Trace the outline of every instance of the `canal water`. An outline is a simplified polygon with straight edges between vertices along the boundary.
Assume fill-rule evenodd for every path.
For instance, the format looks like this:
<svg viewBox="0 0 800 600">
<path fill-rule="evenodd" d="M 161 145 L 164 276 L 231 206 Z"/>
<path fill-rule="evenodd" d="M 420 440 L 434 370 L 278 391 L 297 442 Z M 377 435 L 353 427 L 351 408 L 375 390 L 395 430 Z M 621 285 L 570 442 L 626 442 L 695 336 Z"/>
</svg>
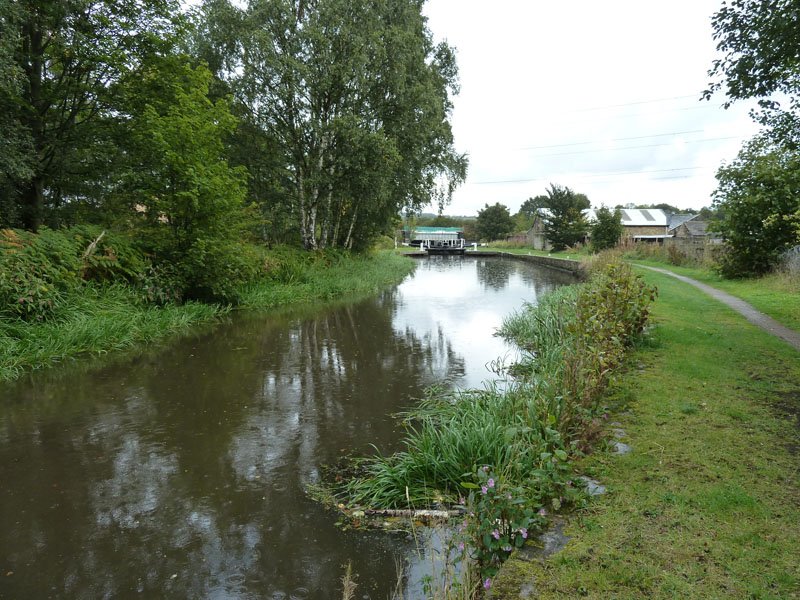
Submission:
<svg viewBox="0 0 800 600">
<path fill-rule="evenodd" d="M 571 279 L 569 275 L 507 258 L 422 258 L 414 275 L 378 296 L 338 306 L 278 314 L 237 314 L 225 322 L 123 357 L 83 361 L 39 373 L 0 388 L 0 598 L 264 598 L 276 600 L 330 600 L 341 597 L 340 579 L 348 561 L 358 576 L 356 598 L 389 599 L 400 571 L 406 600 L 420 595 L 420 566 L 414 543 L 403 535 L 339 530 L 335 514 L 306 497 L 306 486 L 319 480 L 321 467 L 348 453 L 390 452 L 398 448 L 402 433 L 390 414 L 413 406 L 427 386 L 478 387 L 493 374 L 486 367 L 510 351 L 493 333 L 505 315 Z"/>
</svg>

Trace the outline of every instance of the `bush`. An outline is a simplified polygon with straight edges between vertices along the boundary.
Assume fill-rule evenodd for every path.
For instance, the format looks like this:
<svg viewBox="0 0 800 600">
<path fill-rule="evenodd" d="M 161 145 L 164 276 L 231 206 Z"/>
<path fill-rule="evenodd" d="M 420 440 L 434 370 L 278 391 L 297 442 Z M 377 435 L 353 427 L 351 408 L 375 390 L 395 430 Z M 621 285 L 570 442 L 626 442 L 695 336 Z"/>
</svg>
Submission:
<svg viewBox="0 0 800 600">
<path fill-rule="evenodd" d="M 58 309 L 64 293 L 78 288 L 86 282 L 131 282 L 145 269 L 146 258 L 125 238 L 92 226 L 78 226 L 70 229 L 56 230 L 42 228 L 38 234 L 17 230 L 0 230 L 0 312 L 13 317 L 42 320 L 52 317 Z"/>
<path fill-rule="evenodd" d="M 621 212 L 619 208 L 615 208 L 613 212 L 605 206 L 601 206 L 596 212 L 596 222 L 592 225 L 591 232 L 591 244 L 592 252 L 596 252 L 616 247 L 624 233 L 624 226 L 622 225 Z"/>
</svg>

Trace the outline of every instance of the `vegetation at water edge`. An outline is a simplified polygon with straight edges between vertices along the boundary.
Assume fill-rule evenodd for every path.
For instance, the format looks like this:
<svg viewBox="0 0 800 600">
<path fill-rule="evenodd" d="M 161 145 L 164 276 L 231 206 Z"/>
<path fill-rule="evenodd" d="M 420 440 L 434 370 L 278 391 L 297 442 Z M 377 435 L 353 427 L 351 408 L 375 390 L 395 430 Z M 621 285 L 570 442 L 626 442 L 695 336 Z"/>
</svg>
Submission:
<svg viewBox="0 0 800 600">
<path fill-rule="evenodd" d="M 603 413 L 602 395 L 613 372 L 619 367 L 628 347 L 641 332 L 656 290 L 648 286 L 625 265 L 615 262 L 598 265 L 588 283 L 559 289 L 507 319 L 500 333 L 519 347 L 524 357 L 511 368 L 514 377 L 501 384 L 487 384 L 485 389 L 446 393 L 436 390 L 413 411 L 404 415 L 409 431 L 403 452 L 366 460 L 361 465 L 362 475 L 348 482 L 344 491 L 348 501 L 370 507 L 427 506 L 438 501 L 462 505 L 471 513 L 460 528 L 467 554 L 478 561 L 484 582 L 496 573 L 500 563 L 543 521 L 538 511 L 546 506 L 553 510 L 580 498 L 578 481 L 568 461 L 580 452 L 597 427 Z"/>
</svg>

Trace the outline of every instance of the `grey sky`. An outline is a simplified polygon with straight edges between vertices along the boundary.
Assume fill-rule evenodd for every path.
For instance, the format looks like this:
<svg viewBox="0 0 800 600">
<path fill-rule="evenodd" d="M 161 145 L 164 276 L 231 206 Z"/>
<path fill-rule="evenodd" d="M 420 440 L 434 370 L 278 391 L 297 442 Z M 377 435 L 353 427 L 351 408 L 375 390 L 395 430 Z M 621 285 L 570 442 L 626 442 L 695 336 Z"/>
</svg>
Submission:
<svg viewBox="0 0 800 600">
<path fill-rule="evenodd" d="M 541 2 L 530 0 L 428 0 L 424 9 L 436 41 L 445 39 L 457 49 L 462 93 L 454 99 L 453 124 L 457 150 L 470 154 L 469 180 L 457 190 L 445 214 L 471 215 L 488 203 L 501 202 L 515 212 L 526 198 L 543 193 L 549 182 L 562 184 L 587 194 L 594 206 L 636 202 L 666 202 L 687 209 L 710 205 L 717 167 L 735 157 L 742 143 L 758 130 L 747 115 L 750 105 L 737 105 L 725 112 L 720 95 L 707 102 L 698 100 L 709 81 L 707 73 L 716 54 L 710 19 L 722 2 L 710 0 L 676 0 L 667 4 L 640 0 Z"/>
</svg>

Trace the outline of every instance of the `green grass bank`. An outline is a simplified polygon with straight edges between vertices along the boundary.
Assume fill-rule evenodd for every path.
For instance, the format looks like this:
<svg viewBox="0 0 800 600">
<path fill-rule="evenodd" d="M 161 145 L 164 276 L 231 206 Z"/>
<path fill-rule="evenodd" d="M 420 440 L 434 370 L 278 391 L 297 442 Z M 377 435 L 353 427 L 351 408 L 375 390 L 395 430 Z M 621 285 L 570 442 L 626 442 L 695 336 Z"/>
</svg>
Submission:
<svg viewBox="0 0 800 600">
<path fill-rule="evenodd" d="M 153 301 L 153 294 L 147 280 L 141 285 L 139 279 L 107 281 L 77 280 L 66 284 L 54 277 L 36 279 L 29 295 L 39 303 L 50 293 L 57 291 L 57 306 L 42 317 L 23 318 L 9 309 L 0 313 L 0 381 L 12 380 L 29 370 L 43 368 L 78 356 L 103 354 L 154 340 L 198 324 L 211 321 L 232 310 L 233 306 L 192 301 L 181 303 Z M 275 252 L 265 251 L 263 275 L 240 287 L 236 309 L 270 309 L 303 303 L 321 302 L 374 293 L 386 286 L 400 281 L 415 268 L 415 261 L 382 251 L 367 255 L 336 254 L 323 255 L 284 249 Z M 11 301 L 19 302 L 17 293 Z"/>
<path fill-rule="evenodd" d="M 670 253 L 662 247 L 631 247 L 624 246 L 613 251 L 623 259 L 631 263 L 667 269 L 684 276 L 692 278 L 724 291 L 749 303 L 760 311 L 795 331 L 800 331 L 800 280 L 797 275 L 779 270 L 760 277 L 731 279 L 725 278 L 710 265 L 674 264 L 670 261 Z M 555 252 L 542 251 L 512 244 L 480 248 L 487 251 L 498 251 L 516 254 L 527 254 L 549 256 L 579 260 L 591 260 L 592 256 L 587 248 Z M 685 263 L 693 263 L 687 258 Z M 679 258 L 686 258 L 678 253 Z"/>
<path fill-rule="evenodd" d="M 787 599 L 800 597 L 800 484 L 797 457 L 800 450 L 800 357 L 795 349 L 751 325 L 732 310 L 693 287 L 662 274 L 642 272 L 645 280 L 659 287 L 659 298 L 652 308 L 652 331 L 628 361 L 628 370 L 612 385 L 607 401 L 614 410 L 610 419 L 629 436 L 623 440 L 635 448 L 630 455 L 613 455 L 602 442 L 575 467 L 607 486 L 609 492 L 570 514 L 566 534 L 572 537 L 564 550 L 545 560 L 526 560 L 518 553 L 505 564 L 491 591 L 494 598 L 580 599 Z M 733 282 L 725 291 L 746 295 L 755 282 Z M 679 271 L 691 276 L 698 275 L 685 268 Z"/>
</svg>

